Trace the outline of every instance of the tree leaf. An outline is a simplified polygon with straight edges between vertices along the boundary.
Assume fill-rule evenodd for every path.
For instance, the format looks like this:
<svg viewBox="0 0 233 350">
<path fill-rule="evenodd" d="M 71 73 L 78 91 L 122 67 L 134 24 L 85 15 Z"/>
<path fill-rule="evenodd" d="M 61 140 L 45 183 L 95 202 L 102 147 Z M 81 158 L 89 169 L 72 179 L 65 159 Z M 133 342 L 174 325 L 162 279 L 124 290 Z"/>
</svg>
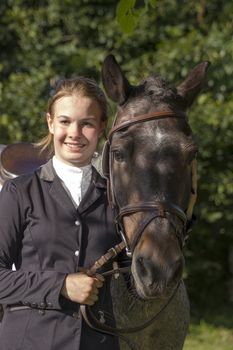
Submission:
<svg viewBox="0 0 233 350">
<path fill-rule="evenodd" d="M 137 0 L 122 0 L 118 3 L 117 7 L 116 14 L 117 21 L 119 25 L 123 32 L 127 34 L 131 34 L 135 28 L 135 27 L 137 23 L 137 17 L 134 13 L 134 8 L 136 1 Z"/>
</svg>

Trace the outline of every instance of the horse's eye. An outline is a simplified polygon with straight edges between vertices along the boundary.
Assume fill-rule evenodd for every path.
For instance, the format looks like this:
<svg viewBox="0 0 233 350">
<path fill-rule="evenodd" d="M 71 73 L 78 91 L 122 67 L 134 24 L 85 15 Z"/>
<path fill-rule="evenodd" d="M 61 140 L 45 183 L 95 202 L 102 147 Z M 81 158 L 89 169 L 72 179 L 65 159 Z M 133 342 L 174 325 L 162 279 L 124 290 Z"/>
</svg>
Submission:
<svg viewBox="0 0 233 350">
<path fill-rule="evenodd" d="M 115 160 L 119 162 L 122 162 L 124 160 L 124 156 L 122 151 L 118 150 L 114 150 L 112 151 L 114 159 Z"/>
</svg>

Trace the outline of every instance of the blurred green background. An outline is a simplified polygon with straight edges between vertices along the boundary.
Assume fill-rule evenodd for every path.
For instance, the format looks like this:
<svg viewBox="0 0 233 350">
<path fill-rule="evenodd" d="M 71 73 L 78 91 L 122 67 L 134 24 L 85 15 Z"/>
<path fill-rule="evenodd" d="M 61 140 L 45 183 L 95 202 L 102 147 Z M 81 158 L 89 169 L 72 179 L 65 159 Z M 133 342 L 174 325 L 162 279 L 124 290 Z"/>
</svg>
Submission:
<svg viewBox="0 0 233 350">
<path fill-rule="evenodd" d="M 175 84 L 181 81 L 194 66 L 205 59 L 211 62 L 205 88 L 189 112 L 190 123 L 199 143 L 198 170 L 199 174 L 197 211 L 198 223 L 192 233 L 185 250 L 186 260 L 185 279 L 190 299 L 192 321 L 189 334 L 185 344 L 185 350 L 228 350 L 233 349 L 233 241 L 232 233 L 233 219 L 232 195 L 233 191 L 233 170 L 232 166 L 233 142 L 233 2 L 229 0 L 178 0 L 149 0 L 145 1 L 127 0 L 0 0 L 0 143 L 10 143 L 20 141 L 37 141 L 46 131 L 44 116 L 48 99 L 57 81 L 62 78 L 77 75 L 83 75 L 95 78 L 100 82 L 101 65 L 105 56 L 110 52 L 114 54 L 132 84 L 136 84 L 150 73 L 157 72 Z M 111 103 L 110 116 L 114 116 L 115 106 Z"/>
</svg>

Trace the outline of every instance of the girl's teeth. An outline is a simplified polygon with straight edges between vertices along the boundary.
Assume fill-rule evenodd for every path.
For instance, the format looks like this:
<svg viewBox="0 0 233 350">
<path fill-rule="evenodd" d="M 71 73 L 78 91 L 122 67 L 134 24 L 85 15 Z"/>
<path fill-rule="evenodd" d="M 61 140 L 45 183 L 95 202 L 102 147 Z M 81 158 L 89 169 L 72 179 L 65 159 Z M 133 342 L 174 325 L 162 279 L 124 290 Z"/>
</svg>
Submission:
<svg viewBox="0 0 233 350">
<path fill-rule="evenodd" d="M 84 146 L 83 144 L 71 144 L 67 143 L 67 146 L 71 148 L 80 148 Z"/>
</svg>

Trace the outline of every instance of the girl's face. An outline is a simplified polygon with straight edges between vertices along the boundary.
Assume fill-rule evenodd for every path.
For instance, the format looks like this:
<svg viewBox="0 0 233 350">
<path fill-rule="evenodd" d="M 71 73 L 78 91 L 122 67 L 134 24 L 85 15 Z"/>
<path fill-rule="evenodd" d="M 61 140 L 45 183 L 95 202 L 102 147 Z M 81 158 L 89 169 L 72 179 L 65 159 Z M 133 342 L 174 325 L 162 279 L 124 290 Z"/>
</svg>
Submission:
<svg viewBox="0 0 233 350">
<path fill-rule="evenodd" d="M 91 162 L 93 154 L 96 149 L 98 141 L 104 130 L 105 124 L 101 119 L 102 111 L 98 102 L 91 98 L 76 94 L 74 95 L 63 97 L 56 101 L 54 105 L 54 117 L 47 113 L 47 120 L 49 131 L 53 136 L 55 156 L 60 160 L 69 165 L 80 167 L 87 165 Z"/>
</svg>

